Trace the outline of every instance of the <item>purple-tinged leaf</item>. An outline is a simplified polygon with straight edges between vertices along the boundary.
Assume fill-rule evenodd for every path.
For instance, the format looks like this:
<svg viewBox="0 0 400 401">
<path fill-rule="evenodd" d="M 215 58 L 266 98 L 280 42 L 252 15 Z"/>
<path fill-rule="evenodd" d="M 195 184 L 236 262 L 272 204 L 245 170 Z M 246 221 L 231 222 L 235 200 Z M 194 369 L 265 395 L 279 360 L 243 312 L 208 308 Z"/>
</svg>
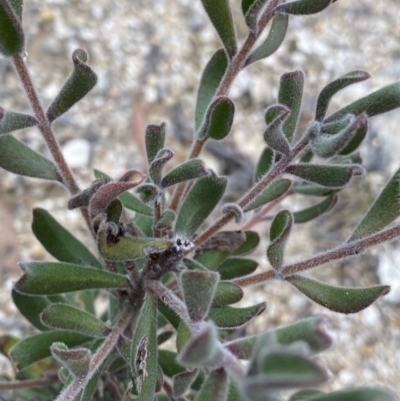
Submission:
<svg viewBox="0 0 400 401">
<path fill-rule="evenodd" d="M 89 93 L 97 83 L 97 76 L 87 63 L 88 59 L 88 55 L 86 51 L 82 49 L 77 49 L 72 53 L 73 69 L 71 74 L 63 85 L 59 93 L 50 105 L 46 113 L 48 120 L 51 122 L 66 112 L 76 103 Z"/>
<path fill-rule="evenodd" d="M 237 50 L 236 35 L 233 22 L 232 15 L 230 7 L 228 0 L 201 0 L 204 7 L 224 46 L 229 57 L 232 58 L 235 54 Z"/>
<path fill-rule="evenodd" d="M 66 263 L 44 262 L 26 262 L 19 264 L 24 273 L 14 285 L 15 290 L 24 294 L 37 295 L 52 295 L 88 289 L 109 288 L 130 288 L 129 279 L 125 276 L 84 266 Z"/>
<path fill-rule="evenodd" d="M 177 362 L 189 368 L 206 367 L 213 362 L 219 351 L 218 348 L 218 336 L 216 327 L 208 321 L 207 324 L 195 335 L 191 339 L 180 352 L 177 358 Z"/>
<path fill-rule="evenodd" d="M 34 126 L 38 125 L 39 121 L 33 116 L 26 114 L 8 111 L 0 107 L 0 135 L 9 133 L 13 131 Z"/>
<path fill-rule="evenodd" d="M 355 164 L 349 165 L 320 165 L 299 163 L 288 167 L 287 166 L 286 172 L 299 177 L 303 179 L 323 186 L 332 189 L 341 189 L 348 183 L 353 176 L 364 174 L 364 169 L 360 166 Z"/>
<path fill-rule="evenodd" d="M 273 220 L 271 224 L 270 231 L 270 240 L 271 242 L 267 249 L 267 257 L 274 269 L 279 270 L 283 264 L 284 250 L 292 228 L 294 220 L 291 212 L 287 210 L 283 210 L 276 215 Z"/>
<path fill-rule="evenodd" d="M 174 154 L 171 150 L 164 148 L 166 149 L 161 149 L 157 154 L 155 158 L 149 166 L 149 175 L 153 183 L 159 186 L 162 178 L 162 172 L 165 165 L 174 155 Z"/>
<path fill-rule="evenodd" d="M 237 285 L 233 283 L 226 281 L 219 281 L 212 301 L 212 307 L 220 307 L 232 304 L 239 302 L 242 298 L 244 294 L 242 289 Z"/>
<path fill-rule="evenodd" d="M 286 156 L 290 153 L 290 145 L 287 139 L 287 137 L 282 129 L 284 123 L 287 119 L 290 113 L 290 110 L 283 106 L 279 104 L 268 107 L 266 114 L 268 120 L 272 114 L 274 116 L 273 120 L 269 123 L 264 132 L 263 137 L 268 146 L 274 150 Z"/>
<path fill-rule="evenodd" d="M 288 191 L 292 183 L 292 181 L 288 179 L 283 178 L 277 180 L 273 182 L 269 185 L 259 194 L 251 201 L 248 204 L 244 209 L 245 213 L 246 212 L 259 208 L 276 199 L 283 195 L 287 191 Z"/>
<path fill-rule="evenodd" d="M 244 215 L 243 210 L 238 204 L 234 203 L 228 203 L 224 205 L 223 205 L 221 209 L 222 213 L 225 214 L 229 214 L 235 217 L 235 223 L 240 224 L 242 220 Z"/>
<path fill-rule="evenodd" d="M 93 315 L 72 306 L 64 304 L 52 304 L 45 309 L 44 309 L 40 316 L 42 323 L 46 326 L 53 329 L 62 329 L 77 332 L 90 337 L 97 338 L 102 338 L 107 336 L 111 330 L 106 324 Z"/>
<path fill-rule="evenodd" d="M 225 190 L 227 183 L 227 177 L 217 177 L 213 172 L 208 176 L 202 177 L 195 182 L 185 199 L 179 211 L 175 228 L 175 232 L 179 235 L 185 238 L 191 238 L 219 202 Z"/>
<path fill-rule="evenodd" d="M 61 175 L 55 163 L 36 152 L 11 135 L 2 135 L 0 138 L 0 166 L 6 170 L 19 175 L 57 181 L 62 182 Z"/>
<path fill-rule="evenodd" d="M 274 151 L 270 148 L 266 147 L 263 151 L 258 161 L 255 171 L 254 182 L 256 182 L 260 180 L 264 175 L 268 173 L 268 172 L 272 166 L 274 161 L 275 155 Z"/>
<path fill-rule="evenodd" d="M 164 122 L 160 125 L 147 125 L 145 133 L 145 140 L 147 159 L 149 165 L 153 162 L 157 155 L 160 150 L 164 148 L 165 136 L 165 129 L 166 127 Z"/>
<path fill-rule="evenodd" d="M 358 115 L 364 112 L 370 117 L 377 115 L 382 114 L 400 107 L 400 81 L 386 86 L 354 102 L 325 119 L 324 122 L 331 122 L 339 119 L 348 114 Z"/>
<path fill-rule="evenodd" d="M 216 308 L 212 307 L 209 312 L 208 317 L 220 328 L 236 328 L 242 326 L 247 323 L 254 318 L 261 314 L 266 308 L 266 303 L 264 302 L 249 307 L 243 308 L 233 308 L 228 306 Z"/>
<path fill-rule="evenodd" d="M 290 14 L 295 15 L 308 15 L 318 13 L 322 11 L 334 2 L 336 0 L 298 0 L 282 4 L 275 8 L 275 12 Z"/>
<path fill-rule="evenodd" d="M 32 364 L 45 358 L 51 356 L 50 347 L 54 342 L 61 342 L 70 347 L 78 346 L 85 342 L 89 341 L 91 338 L 78 333 L 62 330 L 58 331 L 50 331 L 34 335 L 23 339 L 16 343 L 10 350 L 9 354 L 17 370 L 21 370 Z"/>
<path fill-rule="evenodd" d="M 212 57 L 205 68 L 202 75 L 197 96 L 195 116 L 195 128 L 197 132 L 200 128 L 206 115 L 206 111 L 213 98 L 228 67 L 228 60 L 224 49 L 219 49 Z"/>
<path fill-rule="evenodd" d="M 338 199 L 336 193 L 329 195 L 326 199 L 319 203 L 310 207 L 297 212 L 293 212 L 294 223 L 296 224 L 300 223 L 304 223 L 314 219 L 317 217 L 333 208 L 336 204 Z"/>
<path fill-rule="evenodd" d="M 196 378 L 199 372 L 196 368 L 192 370 L 186 370 L 183 372 L 177 373 L 177 374 L 173 376 L 173 393 L 175 397 L 178 397 L 183 395 L 189 388 L 192 384 Z"/>
<path fill-rule="evenodd" d="M 202 321 L 207 314 L 211 305 L 219 279 L 219 274 L 209 271 L 210 272 L 194 270 L 196 271 L 187 270 L 181 273 L 180 278 L 180 284 L 184 300 L 190 317 L 193 322 Z"/>
<path fill-rule="evenodd" d="M 227 396 L 228 388 L 228 376 L 226 372 L 223 368 L 219 368 L 219 369 L 209 372 L 200 390 L 196 396 L 195 401 L 225 401 Z"/>
<path fill-rule="evenodd" d="M 289 18 L 288 15 L 282 14 L 276 14 L 273 19 L 271 27 L 267 37 L 250 55 L 246 61 L 247 65 L 262 59 L 268 57 L 274 53 L 278 49 L 282 43 L 285 37 L 287 30 Z"/>
<path fill-rule="evenodd" d="M 284 134 L 289 142 L 291 143 L 297 126 L 301 108 L 304 83 L 304 73 L 301 71 L 294 71 L 282 75 L 280 81 L 279 93 L 278 98 L 278 103 L 289 108 L 290 114 L 284 122 L 282 129 Z M 315 3 L 317 0 L 310 0 Z M 291 3 L 287 3 L 282 5 L 284 6 Z"/>
<path fill-rule="evenodd" d="M 260 239 L 259 235 L 257 232 L 253 231 L 245 231 L 244 234 L 245 234 L 245 238 L 243 242 L 232 252 L 232 256 L 237 256 L 247 254 L 251 252 L 258 246 Z"/>
<path fill-rule="evenodd" d="M 218 97 L 208 106 L 203 124 L 200 129 L 196 134 L 199 139 L 212 138 L 216 140 L 222 140 L 229 134 L 233 123 L 235 108 L 234 104 L 231 99 L 225 96 Z"/>
<path fill-rule="evenodd" d="M 160 185 L 164 188 L 178 184 L 178 183 L 202 177 L 208 175 L 208 171 L 205 166 L 202 160 L 195 158 L 183 163 L 172 170 L 161 179 Z"/>
<path fill-rule="evenodd" d="M 259 264 L 255 260 L 251 259 L 234 257 L 233 258 L 229 258 L 224 261 L 217 269 L 220 274 L 222 280 L 229 280 L 248 275 L 254 272 L 257 268 Z"/>
<path fill-rule="evenodd" d="M 399 168 L 387 184 L 359 224 L 355 229 L 348 242 L 355 241 L 373 234 L 383 229 L 395 220 L 400 214 L 399 188 L 400 174 L 400 170 Z"/>
<path fill-rule="evenodd" d="M 336 79 L 323 88 L 318 97 L 316 108 L 316 121 L 322 121 L 325 117 L 329 103 L 332 97 L 339 91 L 343 89 L 352 84 L 363 81 L 370 78 L 370 76 L 367 72 L 360 70 L 356 70 L 348 73 Z"/>
<path fill-rule="evenodd" d="M 92 355 L 89 349 L 85 348 L 79 348 L 69 349 L 64 343 L 60 342 L 56 342 L 51 345 L 50 350 L 53 357 L 63 366 L 76 377 L 82 378 L 86 376 L 89 370 L 90 361 Z"/>
<path fill-rule="evenodd" d="M 25 43 L 23 29 L 21 23 L 21 15 L 16 8 L 17 4 L 10 4 L 10 2 L 6 0 L 0 0 L 0 51 L 4 56 L 9 57 L 19 54 L 23 51 Z"/>
<path fill-rule="evenodd" d="M 365 288 L 358 288 L 336 287 L 328 285 L 301 275 L 295 275 L 285 278 L 301 292 L 315 302 L 333 311 L 346 314 L 359 312 L 367 307 L 375 301 L 379 297 L 388 293 L 390 289 L 390 286 L 381 285 Z"/>
</svg>

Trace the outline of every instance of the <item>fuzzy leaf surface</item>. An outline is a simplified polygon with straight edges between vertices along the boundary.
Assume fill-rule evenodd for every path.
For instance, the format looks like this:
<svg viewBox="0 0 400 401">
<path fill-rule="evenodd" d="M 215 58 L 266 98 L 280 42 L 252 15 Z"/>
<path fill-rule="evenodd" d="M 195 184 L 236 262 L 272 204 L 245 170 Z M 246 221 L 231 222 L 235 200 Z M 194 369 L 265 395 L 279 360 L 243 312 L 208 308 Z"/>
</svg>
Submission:
<svg viewBox="0 0 400 401">
<path fill-rule="evenodd" d="M 301 275 L 293 275 L 285 279 L 297 288 L 301 292 L 315 302 L 333 311 L 346 314 L 359 312 L 367 307 L 375 301 L 379 297 L 388 293 L 390 289 L 390 286 L 381 285 L 365 288 L 334 287 L 309 278 Z"/>
<path fill-rule="evenodd" d="M 61 176 L 57 167 L 53 162 L 30 148 L 17 139 L 10 135 L 0 136 L 0 166 L 6 170 L 19 175 L 57 181 L 61 182 L 62 180 Z"/>
<path fill-rule="evenodd" d="M 79 345 L 91 339 L 89 337 L 73 332 L 62 330 L 57 331 L 50 331 L 34 335 L 23 339 L 16 343 L 11 349 L 9 353 L 10 357 L 11 357 L 15 367 L 19 370 L 21 370 L 33 363 L 41 360 L 51 355 L 50 346 L 55 342 L 62 342 L 70 348 Z"/>
<path fill-rule="evenodd" d="M 254 272 L 257 268 L 259 264 L 254 259 L 233 257 L 224 261 L 217 269 L 220 274 L 222 280 L 229 280 L 248 275 Z"/>
<path fill-rule="evenodd" d="M 350 85 L 355 84 L 353 83 L 361 82 L 371 77 L 367 72 L 360 70 L 356 70 L 348 73 L 336 79 L 323 88 L 319 95 L 317 100 L 316 111 L 316 121 L 322 121 L 325 117 L 328 106 L 331 99 L 336 93 Z"/>
<path fill-rule="evenodd" d="M 225 190 L 227 183 L 227 177 L 218 177 L 214 174 L 209 175 L 211 176 L 202 177 L 195 182 L 183 203 L 178 215 L 175 230 L 177 234 L 190 239 L 193 235 L 219 202 Z"/>
<path fill-rule="evenodd" d="M 187 370 L 178 374 L 174 375 L 173 380 L 173 390 L 174 396 L 179 396 L 183 395 L 193 382 L 198 374 L 198 370 L 194 369 L 192 370 Z"/>
<path fill-rule="evenodd" d="M 87 289 L 108 288 L 129 288 L 129 279 L 125 276 L 78 265 L 66 263 L 44 262 L 25 262 L 20 264 L 23 274 L 15 284 L 14 289 L 24 294 L 39 295 L 51 295 Z"/>
<path fill-rule="evenodd" d="M 64 304 L 52 304 L 45 309 L 41 314 L 41 321 L 46 326 L 53 329 L 63 329 L 77 332 L 89 337 L 98 338 L 105 337 L 111 329 L 100 320 L 93 315 L 72 306 Z"/>
<path fill-rule="evenodd" d="M 236 36 L 230 6 L 228 0 L 202 0 L 202 3 L 225 48 L 228 55 L 231 57 L 237 52 Z"/>
<path fill-rule="evenodd" d="M 400 214 L 399 190 L 400 170 L 399 168 L 387 184 L 364 217 L 356 228 L 348 241 L 351 242 L 368 236 L 383 229 L 396 219 Z"/>
<path fill-rule="evenodd" d="M 212 301 L 212 307 L 220 307 L 228 305 L 233 304 L 240 301 L 244 295 L 243 291 L 240 286 L 230 282 L 226 281 L 219 281 Z"/>
<path fill-rule="evenodd" d="M 269 107 L 266 112 L 266 121 L 271 120 L 265 130 L 263 136 L 264 140 L 269 147 L 276 151 L 285 155 L 288 155 L 290 151 L 290 145 L 284 132 L 282 128 L 284 123 L 287 119 L 291 110 L 282 105 L 278 104 Z"/>
<path fill-rule="evenodd" d="M 271 148 L 267 147 L 263 150 L 263 151 L 258 161 L 255 171 L 254 182 L 258 181 L 269 171 L 273 164 L 275 155 L 273 150 Z"/>
<path fill-rule="evenodd" d="M 206 111 L 213 98 L 222 79 L 226 71 L 228 64 L 228 59 L 224 50 L 225 49 L 219 49 L 212 57 L 205 68 L 202 75 L 197 96 L 195 115 L 195 128 L 197 132 L 200 128 L 206 115 Z"/>
<path fill-rule="evenodd" d="M 260 239 L 260 238 L 257 232 L 253 231 L 245 231 L 245 239 L 243 243 L 237 248 L 233 251 L 232 256 L 237 256 L 246 254 L 251 252 L 258 246 Z"/>
<path fill-rule="evenodd" d="M 34 117 L 30 115 L 21 113 L 13 112 L 5 110 L 0 106 L 0 135 L 9 133 L 13 131 L 34 126 L 39 124 L 38 120 Z"/>
<path fill-rule="evenodd" d="M 202 160 L 195 158 L 183 163 L 172 170 L 162 178 L 160 185 L 164 188 L 186 181 L 198 178 L 204 176 L 208 174 L 208 170 L 206 169 Z"/>
<path fill-rule="evenodd" d="M 77 49 L 72 53 L 73 69 L 71 74 L 63 85 L 59 93 L 50 105 L 46 113 L 49 120 L 51 122 L 66 112 L 76 103 L 89 93 L 97 83 L 97 76 L 88 64 L 86 64 L 88 56 L 85 50 L 81 49 Z"/>
<path fill-rule="evenodd" d="M 196 256 L 196 262 L 201 264 L 209 270 L 215 270 L 227 259 L 231 252 L 227 250 L 209 249 L 205 249 L 199 252 Z"/>
<path fill-rule="evenodd" d="M 76 377 L 82 377 L 86 376 L 89 370 L 89 366 L 91 357 L 91 353 L 89 349 L 85 348 L 79 348 L 69 349 L 64 343 L 60 342 L 56 342 L 51 345 L 50 350 L 53 357 L 60 363 L 71 373 Z"/>
<path fill-rule="evenodd" d="M 160 125 L 147 125 L 145 132 L 145 142 L 146 150 L 148 165 L 150 165 L 155 159 L 159 151 L 164 148 L 165 137 L 166 129 L 165 122 Z"/>
<path fill-rule="evenodd" d="M 0 0 L 0 51 L 4 56 L 8 57 L 16 55 L 24 50 L 24 33 L 21 24 L 21 15 L 18 15 L 17 10 L 6 0 Z"/>
<path fill-rule="evenodd" d="M 211 371 L 206 378 L 202 386 L 195 399 L 195 401 L 222 401 L 226 400 L 228 388 L 228 376 L 226 372 L 223 368 L 219 368 L 221 369 Z"/>
<path fill-rule="evenodd" d="M 298 1 L 289 2 L 281 5 L 275 8 L 275 11 L 289 14 L 298 15 L 308 15 L 318 13 L 322 11 L 330 5 L 334 1 L 330 0 L 296 0 Z"/>
<path fill-rule="evenodd" d="M 249 307 L 243 308 L 233 308 L 228 306 L 216 308 L 211 308 L 208 317 L 215 322 L 216 326 L 220 328 L 234 328 L 239 327 L 247 323 L 255 317 L 261 314 L 266 308 L 266 303 L 264 302 Z"/>
<path fill-rule="evenodd" d="M 297 212 L 293 213 L 294 222 L 295 224 L 308 222 L 314 219 L 333 208 L 336 204 L 338 199 L 337 195 L 334 193 L 329 195 L 326 199 L 319 203 L 310 207 Z"/>
</svg>

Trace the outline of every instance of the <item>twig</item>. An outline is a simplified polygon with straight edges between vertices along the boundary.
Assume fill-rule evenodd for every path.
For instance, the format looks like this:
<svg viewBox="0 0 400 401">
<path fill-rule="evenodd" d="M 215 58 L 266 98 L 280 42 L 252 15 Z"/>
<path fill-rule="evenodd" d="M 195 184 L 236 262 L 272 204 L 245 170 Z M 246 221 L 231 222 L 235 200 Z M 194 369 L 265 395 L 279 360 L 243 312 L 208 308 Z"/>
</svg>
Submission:
<svg viewBox="0 0 400 401">
<path fill-rule="evenodd" d="M 27 388 L 42 387 L 49 386 L 60 381 L 57 373 L 53 374 L 47 374 L 43 377 L 38 379 L 24 380 L 20 380 L 8 382 L 0 382 L 0 390 L 13 390 Z"/>
</svg>

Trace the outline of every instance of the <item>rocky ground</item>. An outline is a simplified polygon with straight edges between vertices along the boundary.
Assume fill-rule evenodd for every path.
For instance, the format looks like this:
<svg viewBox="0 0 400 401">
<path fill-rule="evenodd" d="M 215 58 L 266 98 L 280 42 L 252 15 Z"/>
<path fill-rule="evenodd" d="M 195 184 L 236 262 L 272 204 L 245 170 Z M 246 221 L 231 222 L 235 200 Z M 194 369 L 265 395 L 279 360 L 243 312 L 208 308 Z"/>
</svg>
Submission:
<svg viewBox="0 0 400 401">
<path fill-rule="evenodd" d="M 57 138 L 82 187 L 93 179 L 93 168 L 102 170 L 115 177 L 127 169 L 143 167 L 143 144 L 141 137 L 146 123 L 167 122 L 170 146 L 176 153 L 175 162 L 183 161 L 192 132 L 196 90 L 201 70 L 220 43 L 208 21 L 199 1 L 127 0 L 70 1 L 66 0 L 25 0 L 24 20 L 27 36 L 27 61 L 44 105 L 51 102 L 71 68 L 70 55 L 75 48 L 82 47 L 89 52 L 91 64 L 99 76 L 99 82 L 93 92 L 56 123 Z M 240 74 L 230 92 L 237 108 L 231 141 L 205 152 L 206 164 L 221 173 L 232 174 L 230 194 L 240 193 L 251 179 L 253 165 L 262 147 L 263 109 L 275 102 L 280 73 L 302 68 L 307 77 L 302 116 L 303 124 L 311 118 L 318 92 L 330 80 L 354 69 L 363 69 L 371 73 L 372 78 L 337 95 L 332 103 L 332 109 L 400 79 L 400 7 L 397 0 L 379 2 L 368 0 L 352 3 L 340 0 L 319 16 L 292 18 L 284 45 L 269 59 L 256 64 Z M 267 299 L 269 309 L 249 329 L 255 331 L 273 327 L 313 313 L 325 313 L 328 317 L 328 325 L 336 339 L 336 352 L 327 352 L 322 358 L 333 374 L 330 388 L 357 385 L 383 384 L 400 393 L 400 296 L 395 293 L 356 315 L 340 316 L 311 303 L 285 283 L 275 283 L 248 291 L 248 304 Z M 2 232 L 0 239 L 0 333 L 20 335 L 30 330 L 10 302 L 11 283 L 19 276 L 18 260 L 42 260 L 48 257 L 30 230 L 32 207 L 44 207 L 91 247 L 79 213 L 65 211 L 67 196 L 62 189 L 51 184 L 18 177 L 0 170 L 0 217 Z M 291 239 L 290 259 L 299 260 L 339 244 L 356 224 L 359 212 L 365 210 L 371 201 L 373 191 L 378 191 L 399 166 L 400 141 L 397 135 L 400 113 L 392 112 L 373 120 L 369 139 L 363 149 L 363 158 L 370 173 L 368 180 L 355 182 L 347 192 L 341 195 L 336 214 L 324 216 L 317 222 L 298 227 Z M 356 259 L 319 268 L 314 274 L 330 283 L 352 286 L 376 284 L 379 274 L 386 277 L 383 282 L 396 285 L 400 278 L 396 249 L 398 242 L 377 248 Z M 28 111 L 28 106 L 13 70 L 5 59 L 0 59 L 0 106 L 11 110 Z M 38 151 L 47 152 L 38 132 L 33 129 L 16 132 L 16 136 Z M 245 37 L 245 24 L 240 15 L 240 2 L 231 1 L 238 24 L 238 37 Z M 0 370 L 11 370 L 8 362 L 1 358 Z M 266 238 L 267 227 L 258 226 L 260 233 Z M 261 270 L 267 267 L 260 250 Z"/>
</svg>

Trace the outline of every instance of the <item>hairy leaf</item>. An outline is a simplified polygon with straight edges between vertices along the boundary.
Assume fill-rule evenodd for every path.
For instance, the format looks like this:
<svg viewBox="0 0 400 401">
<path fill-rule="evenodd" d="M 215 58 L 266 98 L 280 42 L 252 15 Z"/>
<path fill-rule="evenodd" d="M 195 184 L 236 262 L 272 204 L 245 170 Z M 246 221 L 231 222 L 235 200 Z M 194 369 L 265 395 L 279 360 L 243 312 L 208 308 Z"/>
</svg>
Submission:
<svg viewBox="0 0 400 401">
<path fill-rule="evenodd" d="M 217 269 L 221 276 L 221 280 L 229 280 L 250 274 L 254 272 L 258 266 L 258 264 L 255 260 L 251 259 L 234 257 L 233 258 L 229 258 L 222 263 Z"/>
<path fill-rule="evenodd" d="M 209 312 L 208 317 L 215 322 L 216 325 L 220 328 L 234 328 L 242 326 L 247 323 L 254 318 L 262 313 L 266 308 L 266 303 L 264 302 L 249 307 L 243 308 L 233 308 L 228 306 L 216 308 L 212 307 Z"/>
<path fill-rule="evenodd" d="M 206 169 L 202 160 L 194 158 L 183 163 L 172 170 L 162 178 L 160 185 L 164 188 L 186 181 L 198 178 L 204 176 L 208 175 L 208 170 Z"/>
<path fill-rule="evenodd" d="M 335 391 L 328 394 L 322 393 L 311 396 L 306 400 L 313 401 L 396 401 L 397 399 L 396 395 L 391 391 L 387 389 L 375 387 L 361 387 L 359 388 L 349 389 L 347 390 Z"/>
<path fill-rule="evenodd" d="M 178 397 L 184 394 L 188 388 L 189 388 L 196 378 L 199 372 L 196 368 L 192 370 L 187 370 L 183 372 L 177 373 L 177 374 L 173 376 L 173 390 L 174 396 Z"/>
<path fill-rule="evenodd" d="M 246 254 L 251 252 L 258 246 L 260 239 L 260 238 L 257 232 L 253 231 L 245 231 L 244 234 L 245 234 L 245 238 L 244 242 L 233 251 L 232 256 L 237 256 Z"/>
<path fill-rule="evenodd" d="M 164 148 L 165 136 L 165 129 L 166 127 L 164 122 L 160 125 L 147 125 L 145 133 L 145 140 L 147 159 L 149 165 L 153 162 L 157 155 L 160 150 Z"/>
<path fill-rule="evenodd" d="M 16 8 L 12 6 L 8 0 L 0 0 L 0 51 L 5 57 L 10 57 L 22 52 L 24 48 L 25 42 L 23 29 L 21 23 L 21 13 L 18 12 Z"/>
<path fill-rule="evenodd" d="M 297 212 L 293 212 L 294 223 L 299 224 L 297 223 L 302 223 L 307 222 L 316 218 L 317 217 L 333 208 L 336 204 L 338 199 L 337 195 L 334 193 L 329 195 L 326 199 L 319 203 L 310 207 Z"/>
<path fill-rule="evenodd" d="M 221 369 L 211 371 L 206 378 L 202 386 L 195 399 L 195 401 L 221 401 L 226 399 L 228 388 L 228 376 L 226 372 L 223 368 L 219 368 Z"/>
<path fill-rule="evenodd" d="M 149 176 L 150 176 L 153 183 L 159 186 L 162 178 L 162 172 L 165 165 L 174 155 L 174 154 L 171 150 L 164 148 L 166 149 L 162 149 L 157 153 L 156 157 L 149 166 Z"/>
<path fill-rule="evenodd" d="M 255 171 L 254 182 L 258 181 L 269 171 L 273 164 L 274 160 L 275 153 L 274 152 L 271 148 L 267 147 L 263 150 L 263 151 L 258 161 Z"/>
<path fill-rule="evenodd" d="M 59 362 L 70 372 L 76 377 L 80 377 L 81 378 L 86 376 L 89 370 L 89 366 L 91 357 L 92 356 L 90 350 L 86 348 L 81 348 L 69 349 L 64 343 L 60 342 L 56 342 L 51 345 L 50 349 L 51 353 L 55 359 Z"/>
<path fill-rule="evenodd" d="M 275 12 L 279 12 L 296 15 L 306 15 L 318 13 L 328 7 L 334 0 L 298 0 L 282 4 L 275 8 Z"/>
<path fill-rule="evenodd" d="M 244 294 L 242 289 L 237 285 L 233 283 L 226 281 L 219 281 L 212 301 L 212 307 L 220 307 L 228 305 L 233 304 L 240 301 Z"/>
<path fill-rule="evenodd" d="M 279 104 L 268 107 L 266 114 L 266 118 L 267 120 L 271 119 L 273 114 L 274 117 L 270 123 L 269 123 L 264 132 L 263 137 L 268 146 L 274 150 L 286 156 L 290 153 L 290 145 L 285 134 L 286 134 L 282 129 L 284 123 L 287 119 L 289 114 L 290 114 L 290 110 L 283 106 Z"/>
<path fill-rule="evenodd" d="M 0 106 L 0 135 L 9 133 L 13 131 L 34 126 L 38 125 L 39 121 L 33 116 L 21 113 L 13 112 L 5 110 Z"/>
</svg>

